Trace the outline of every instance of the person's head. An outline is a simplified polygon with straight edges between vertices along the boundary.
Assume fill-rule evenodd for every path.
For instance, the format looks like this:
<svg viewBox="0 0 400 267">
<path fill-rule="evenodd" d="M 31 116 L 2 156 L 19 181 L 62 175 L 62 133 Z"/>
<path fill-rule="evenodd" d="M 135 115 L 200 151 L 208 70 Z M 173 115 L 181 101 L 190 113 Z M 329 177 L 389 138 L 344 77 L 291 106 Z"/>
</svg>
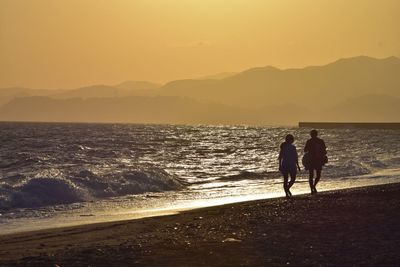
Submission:
<svg viewBox="0 0 400 267">
<path fill-rule="evenodd" d="M 312 138 L 316 138 L 318 135 L 318 131 L 314 129 L 310 131 L 310 135 Z"/>
<path fill-rule="evenodd" d="M 287 136 L 286 134 L 285 140 L 286 142 L 291 144 L 292 143 L 294 142 L 294 136 L 290 134 L 288 134 Z"/>
</svg>

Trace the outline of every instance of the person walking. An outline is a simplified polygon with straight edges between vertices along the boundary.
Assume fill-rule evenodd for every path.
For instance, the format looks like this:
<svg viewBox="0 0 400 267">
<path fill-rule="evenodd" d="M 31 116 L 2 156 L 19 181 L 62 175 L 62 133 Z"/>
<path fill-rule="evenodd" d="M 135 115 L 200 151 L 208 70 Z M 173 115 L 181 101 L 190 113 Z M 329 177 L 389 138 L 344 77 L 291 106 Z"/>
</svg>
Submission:
<svg viewBox="0 0 400 267">
<path fill-rule="evenodd" d="M 290 189 L 295 182 L 298 168 L 300 172 L 298 160 L 298 154 L 296 148 L 293 144 L 294 140 L 294 136 L 290 134 L 285 136 L 285 141 L 280 146 L 280 151 L 278 159 L 279 161 L 279 169 L 283 175 L 284 181 L 283 185 L 286 197 L 292 197 L 292 192 L 291 194 Z M 289 174 L 290 176 L 290 182 L 289 179 Z"/>
<path fill-rule="evenodd" d="M 321 178 L 322 166 L 327 163 L 327 156 L 326 146 L 324 140 L 318 138 L 318 131 L 314 129 L 310 133 L 311 139 L 307 140 L 304 150 L 304 152 L 308 155 L 304 155 L 307 157 L 307 165 L 306 167 L 309 171 L 309 185 L 311 190 L 311 194 L 317 193 L 316 187 Z M 314 171 L 316 175 L 315 182 L 314 180 Z"/>
</svg>

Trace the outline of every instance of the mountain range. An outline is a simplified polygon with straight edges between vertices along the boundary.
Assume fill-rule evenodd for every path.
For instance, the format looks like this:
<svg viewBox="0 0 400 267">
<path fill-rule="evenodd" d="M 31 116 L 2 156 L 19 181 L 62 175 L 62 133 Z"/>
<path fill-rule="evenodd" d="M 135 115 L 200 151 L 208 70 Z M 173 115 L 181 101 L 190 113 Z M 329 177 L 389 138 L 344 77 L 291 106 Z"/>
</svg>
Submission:
<svg viewBox="0 0 400 267">
<path fill-rule="evenodd" d="M 303 106 L 318 109 L 337 104 L 346 99 L 368 94 L 383 94 L 400 96 L 400 59 L 393 57 L 382 59 L 376 59 L 363 56 L 347 59 L 342 59 L 324 66 L 282 70 L 272 67 L 253 68 L 221 80 L 183 80 L 170 82 L 157 90 L 159 95 L 176 95 L 205 100 L 209 100 L 236 106 L 254 108 L 295 102 Z"/>
<path fill-rule="evenodd" d="M 33 121 L 123 122 L 150 123 L 272 124 L 293 124 L 300 120 L 347 121 L 400 121 L 400 59 L 393 57 L 382 59 L 361 56 L 344 59 L 322 66 L 314 66 L 296 69 L 279 69 L 270 66 L 250 69 L 239 73 L 224 73 L 198 79 L 179 80 L 170 82 L 164 85 L 140 81 L 130 81 L 111 86 L 105 85 L 98 85 L 69 90 L 48 90 L 21 88 L 8 88 L 0 89 L 0 120 Z"/>
</svg>

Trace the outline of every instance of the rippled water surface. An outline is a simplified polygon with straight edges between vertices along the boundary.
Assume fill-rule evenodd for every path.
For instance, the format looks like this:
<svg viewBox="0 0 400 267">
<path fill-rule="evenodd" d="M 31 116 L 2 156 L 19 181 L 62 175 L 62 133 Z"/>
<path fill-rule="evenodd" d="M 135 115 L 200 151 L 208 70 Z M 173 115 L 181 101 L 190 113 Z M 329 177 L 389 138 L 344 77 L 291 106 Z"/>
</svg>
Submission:
<svg viewBox="0 0 400 267">
<path fill-rule="evenodd" d="M 280 178 L 277 168 L 278 147 L 287 133 L 295 134 L 298 151 L 301 157 L 303 145 L 308 138 L 309 129 L 270 127 L 220 126 L 129 125 L 121 124 L 67 124 L 25 123 L 0 123 L 0 214 L 0 223 L 7 224 L 19 218 L 52 217 L 54 213 L 72 210 L 85 210 L 81 217 L 88 215 L 86 209 L 94 210 L 123 209 L 135 210 L 150 203 L 152 208 L 165 207 L 161 202 L 173 202 L 180 199 L 202 201 L 224 197 L 245 196 L 277 192 Z M 364 179 L 381 182 L 398 179 L 396 170 L 400 167 L 400 131 L 384 130 L 328 129 L 319 131 L 328 148 L 329 163 L 324 170 L 322 184 L 349 184 Z M 299 186 L 307 180 L 305 171 L 299 178 Z"/>
</svg>

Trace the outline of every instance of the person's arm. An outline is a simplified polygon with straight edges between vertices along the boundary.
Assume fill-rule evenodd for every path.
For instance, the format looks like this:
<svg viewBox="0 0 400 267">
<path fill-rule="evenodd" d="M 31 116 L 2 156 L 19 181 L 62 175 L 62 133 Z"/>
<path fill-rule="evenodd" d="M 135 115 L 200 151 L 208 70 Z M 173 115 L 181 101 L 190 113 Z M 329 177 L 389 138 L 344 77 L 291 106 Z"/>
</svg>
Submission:
<svg viewBox="0 0 400 267">
<path fill-rule="evenodd" d="M 301 169 L 299 165 L 298 157 L 297 148 L 295 152 L 296 154 L 296 164 L 297 166 L 299 171 L 301 171 Z"/>
<path fill-rule="evenodd" d="M 310 144 L 309 140 L 307 140 L 304 150 L 305 154 L 306 153 L 310 151 Z"/>
<path fill-rule="evenodd" d="M 321 139 L 322 143 L 321 141 L 322 145 L 322 151 L 323 155 L 326 155 L 327 154 L 325 142 Z"/>
<path fill-rule="evenodd" d="M 282 150 L 281 150 L 278 158 L 279 166 L 279 171 L 281 169 L 282 159 Z"/>
<path fill-rule="evenodd" d="M 280 150 L 278 158 L 279 166 L 279 170 L 281 170 L 282 159 L 283 155 L 281 154 L 283 153 L 282 148 L 282 144 L 280 147 Z"/>
</svg>

